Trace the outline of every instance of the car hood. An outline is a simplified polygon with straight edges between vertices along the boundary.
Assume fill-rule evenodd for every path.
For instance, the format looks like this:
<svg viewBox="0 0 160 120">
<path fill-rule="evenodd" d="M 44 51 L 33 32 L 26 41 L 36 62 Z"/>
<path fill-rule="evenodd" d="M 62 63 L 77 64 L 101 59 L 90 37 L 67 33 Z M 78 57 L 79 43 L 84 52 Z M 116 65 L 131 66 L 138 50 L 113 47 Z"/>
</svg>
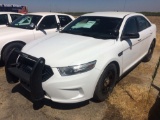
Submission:
<svg viewBox="0 0 160 120">
<path fill-rule="evenodd" d="M 1 35 L 0 39 L 8 37 L 12 37 L 13 34 L 14 36 L 23 32 L 26 32 L 28 30 L 19 28 L 9 27 L 2 27 L 0 30 L 0 37 Z"/>
<path fill-rule="evenodd" d="M 43 39 L 37 40 L 30 43 L 25 46 L 22 51 L 23 52 L 38 58 L 42 56 L 45 60 L 47 65 L 49 65 L 52 67 L 59 67 L 75 65 L 84 63 L 96 60 L 97 54 L 99 54 L 113 44 L 114 44 L 115 40 L 111 39 L 106 40 L 98 39 L 90 37 L 83 36 L 70 34 L 64 33 L 58 33 L 60 34 L 55 34 L 51 36 L 44 37 Z"/>
</svg>

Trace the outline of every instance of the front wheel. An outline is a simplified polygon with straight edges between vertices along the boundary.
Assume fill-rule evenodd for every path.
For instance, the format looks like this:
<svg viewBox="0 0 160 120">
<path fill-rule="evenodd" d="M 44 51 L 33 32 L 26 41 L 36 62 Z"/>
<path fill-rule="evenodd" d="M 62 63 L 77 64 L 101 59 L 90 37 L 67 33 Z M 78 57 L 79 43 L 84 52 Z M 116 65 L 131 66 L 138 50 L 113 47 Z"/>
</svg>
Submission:
<svg viewBox="0 0 160 120">
<path fill-rule="evenodd" d="M 11 43 L 5 47 L 2 53 L 2 60 L 4 64 L 5 64 L 7 57 L 9 53 L 12 49 L 17 48 L 19 50 L 21 50 L 25 44 L 24 43 L 16 42 L 15 43 Z"/>
<path fill-rule="evenodd" d="M 109 95 L 112 91 L 115 85 L 117 80 L 118 80 L 118 76 L 117 69 L 115 64 L 109 64 L 104 71 L 101 76 L 96 86 L 96 88 L 94 94 L 93 99 L 99 102 L 104 101 Z"/>
</svg>

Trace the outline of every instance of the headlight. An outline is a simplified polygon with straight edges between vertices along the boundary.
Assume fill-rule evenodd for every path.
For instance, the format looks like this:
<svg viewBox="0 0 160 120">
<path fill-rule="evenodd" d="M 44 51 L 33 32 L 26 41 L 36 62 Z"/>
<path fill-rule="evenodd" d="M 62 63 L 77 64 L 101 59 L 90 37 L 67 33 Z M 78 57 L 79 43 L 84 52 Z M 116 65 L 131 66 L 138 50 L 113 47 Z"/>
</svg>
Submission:
<svg viewBox="0 0 160 120">
<path fill-rule="evenodd" d="M 57 68 L 59 71 L 61 75 L 62 76 L 66 76 L 73 75 L 85 72 L 91 70 L 95 67 L 96 61 L 97 60 L 87 63 L 79 65 L 65 67 L 61 67 Z"/>
</svg>

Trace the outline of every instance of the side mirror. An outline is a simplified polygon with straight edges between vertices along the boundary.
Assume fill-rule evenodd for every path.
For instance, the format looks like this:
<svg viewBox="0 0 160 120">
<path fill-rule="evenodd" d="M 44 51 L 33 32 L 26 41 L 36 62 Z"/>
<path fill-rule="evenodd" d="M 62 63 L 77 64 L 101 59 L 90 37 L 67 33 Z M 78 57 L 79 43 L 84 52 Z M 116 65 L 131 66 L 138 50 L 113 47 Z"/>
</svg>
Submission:
<svg viewBox="0 0 160 120">
<path fill-rule="evenodd" d="M 139 38 L 140 34 L 139 36 L 139 33 L 125 33 L 127 34 L 123 34 L 121 38 L 122 40 L 131 39 Z"/>
</svg>

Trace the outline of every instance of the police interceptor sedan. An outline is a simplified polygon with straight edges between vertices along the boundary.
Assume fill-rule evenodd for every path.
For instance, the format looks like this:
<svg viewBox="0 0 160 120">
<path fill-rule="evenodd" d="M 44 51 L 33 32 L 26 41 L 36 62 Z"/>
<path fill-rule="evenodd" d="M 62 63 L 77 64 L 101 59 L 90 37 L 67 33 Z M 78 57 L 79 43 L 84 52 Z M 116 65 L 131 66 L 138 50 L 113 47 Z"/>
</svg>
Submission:
<svg viewBox="0 0 160 120">
<path fill-rule="evenodd" d="M 75 103 L 87 100 L 92 98 L 98 101 L 104 101 L 112 91 L 116 83 L 122 75 L 131 69 L 134 65 L 140 61 L 148 62 L 152 56 L 156 41 L 156 26 L 149 21 L 144 15 L 138 13 L 124 12 L 96 12 L 83 15 L 78 18 L 65 27 L 60 33 L 55 33 L 52 35 L 34 41 L 28 44 L 20 51 L 14 49 L 8 56 L 5 66 L 7 81 L 10 83 L 20 82 L 25 89 L 29 90 L 34 100 L 42 100 L 44 97 L 60 103 Z"/>
</svg>

